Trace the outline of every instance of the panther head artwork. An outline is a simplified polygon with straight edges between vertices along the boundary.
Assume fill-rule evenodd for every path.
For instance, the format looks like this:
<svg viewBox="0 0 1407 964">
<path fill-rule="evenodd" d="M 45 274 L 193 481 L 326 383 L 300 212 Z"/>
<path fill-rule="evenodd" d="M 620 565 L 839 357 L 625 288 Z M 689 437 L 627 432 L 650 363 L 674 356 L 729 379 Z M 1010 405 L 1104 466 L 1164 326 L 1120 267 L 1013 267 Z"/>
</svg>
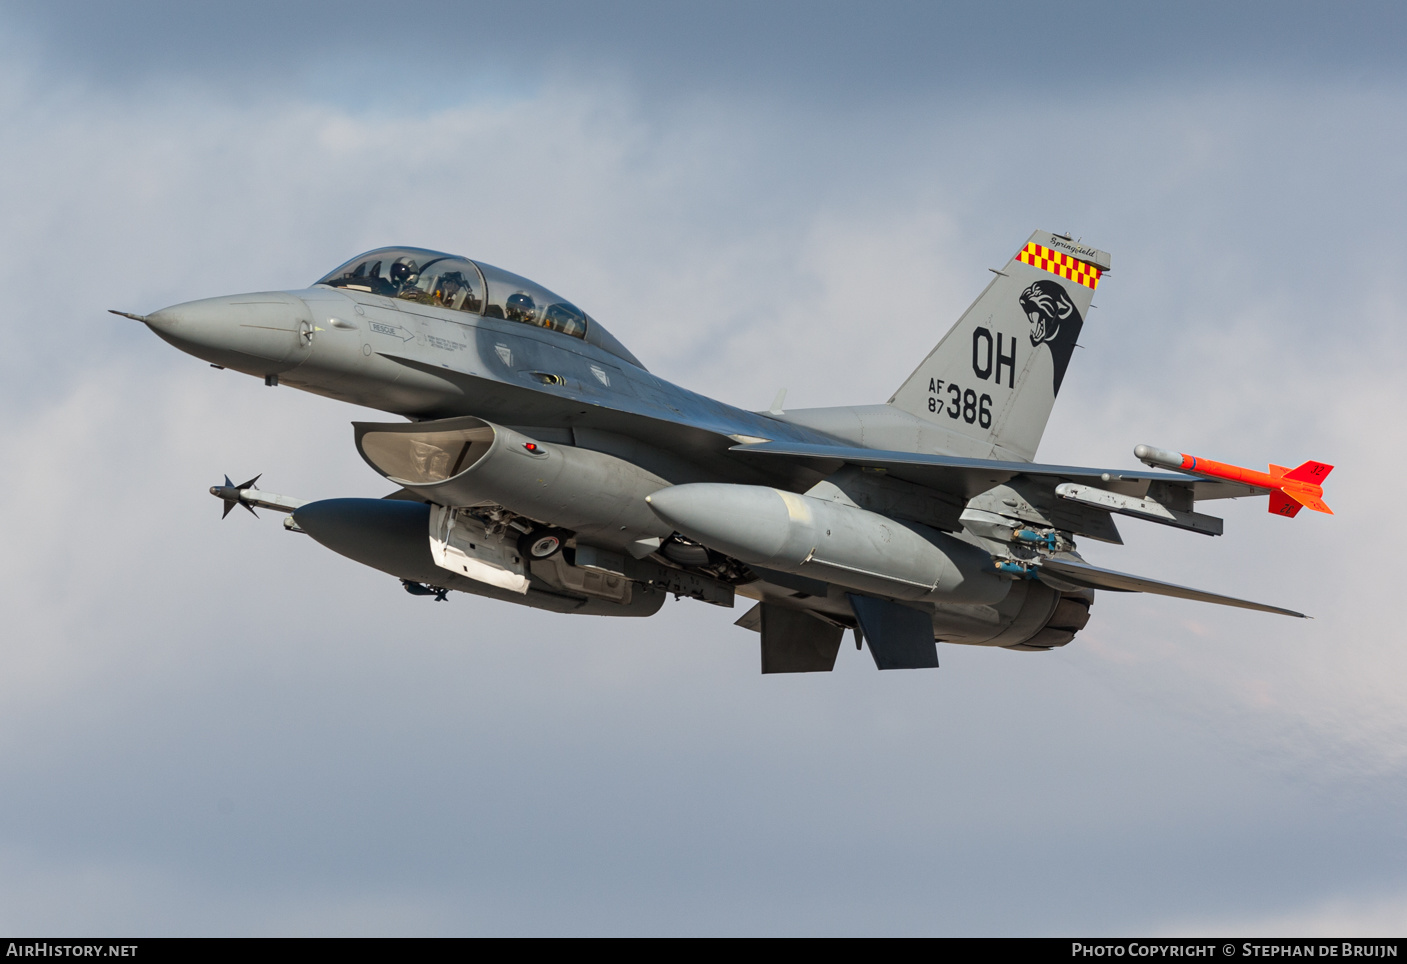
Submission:
<svg viewBox="0 0 1407 964">
<path fill-rule="evenodd" d="M 1053 390 L 1057 395 L 1083 322 L 1080 312 L 1062 285 L 1052 280 L 1033 281 L 1020 295 L 1020 307 L 1032 325 L 1030 340 L 1033 347 L 1045 344 L 1049 346 L 1054 364 Z"/>
<path fill-rule="evenodd" d="M 1033 326 L 1030 336 L 1032 347 L 1042 343 L 1054 341 L 1059 335 L 1061 323 L 1073 315 L 1078 319 L 1078 311 L 1062 286 L 1052 281 L 1041 280 L 1033 283 L 1025 289 L 1020 297 L 1021 307 Z"/>
</svg>

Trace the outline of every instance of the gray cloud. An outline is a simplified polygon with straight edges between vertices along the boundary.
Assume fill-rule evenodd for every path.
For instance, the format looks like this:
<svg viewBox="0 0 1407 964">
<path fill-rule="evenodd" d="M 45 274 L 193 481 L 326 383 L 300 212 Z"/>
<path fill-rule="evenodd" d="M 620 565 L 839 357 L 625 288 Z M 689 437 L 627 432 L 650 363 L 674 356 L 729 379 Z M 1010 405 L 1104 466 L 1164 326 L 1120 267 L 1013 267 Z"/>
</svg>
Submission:
<svg viewBox="0 0 1407 964">
<path fill-rule="evenodd" d="M 1190 77 L 1304 76 L 1401 77 L 1396 44 L 1405 16 L 1395 4 L 1370 2 L 1324 6 L 1311 3 L 1222 4 L 1199 2 L 1149 10 L 1112 2 L 1062 6 L 1028 0 L 978 5 L 890 1 L 877 8 L 853 3 L 783 0 L 763 5 L 727 0 L 704 7 L 681 3 L 604 2 L 587 5 L 557 0 L 504 4 L 425 1 L 408 10 L 360 0 L 290 5 L 258 0 L 203 8 L 160 0 L 113 6 L 88 0 L 16 1 L 5 9 L 15 48 L 67 72 L 121 87 L 189 89 L 192 83 L 255 97 L 298 89 L 353 107 L 375 106 L 396 111 L 455 103 L 468 86 L 534 91 L 543 79 L 624 76 L 661 98 L 661 107 L 709 88 L 742 97 L 783 98 L 854 107 L 897 96 L 908 102 L 948 91 L 1071 91 L 1097 106 L 1127 87 Z"/>
</svg>

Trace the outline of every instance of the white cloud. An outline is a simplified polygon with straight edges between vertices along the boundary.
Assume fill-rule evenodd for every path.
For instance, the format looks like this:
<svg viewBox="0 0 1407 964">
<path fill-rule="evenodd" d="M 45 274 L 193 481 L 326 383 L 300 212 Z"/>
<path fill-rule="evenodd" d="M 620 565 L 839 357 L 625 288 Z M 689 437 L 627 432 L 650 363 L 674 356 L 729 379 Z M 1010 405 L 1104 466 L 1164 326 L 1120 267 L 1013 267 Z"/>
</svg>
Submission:
<svg viewBox="0 0 1407 964">
<path fill-rule="evenodd" d="M 1342 898 L 1320 902 L 1288 912 L 1230 918 L 1214 918 L 1168 929 L 1163 933 L 1190 936 L 1265 937 L 1345 939 L 1350 938 L 1391 938 L 1402 933 L 1407 926 L 1407 896 L 1399 894 L 1358 900 Z"/>
</svg>

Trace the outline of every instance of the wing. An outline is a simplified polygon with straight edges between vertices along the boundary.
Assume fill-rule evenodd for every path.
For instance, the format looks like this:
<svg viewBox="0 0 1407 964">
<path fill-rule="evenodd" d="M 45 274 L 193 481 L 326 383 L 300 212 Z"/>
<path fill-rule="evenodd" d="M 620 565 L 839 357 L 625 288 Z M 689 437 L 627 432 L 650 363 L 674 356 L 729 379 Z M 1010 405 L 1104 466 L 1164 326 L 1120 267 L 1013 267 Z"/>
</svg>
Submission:
<svg viewBox="0 0 1407 964">
<path fill-rule="evenodd" d="M 1063 591 L 1073 588 L 1087 588 L 1113 591 L 1150 593 L 1302 618 L 1307 618 L 1303 613 L 1283 608 L 1208 592 L 1135 575 L 1100 568 L 1072 559 L 1045 558 L 1038 566 L 1038 577 L 1045 583 Z"/>
<path fill-rule="evenodd" d="M 1194 500 L 1224 499 L 1264 494 L 1264 489 L 1237 482 L 1206 479 L 1180 473 L 1084 467 L 968 458 L 932 454 L 889 451 L 833 445 L 772 441 L 732 446 L 731 451 L 763 459 L 790 460 L 804 464 L 827 476 L 847 464 L 872 469 L 879 469 L 896 478 L 940 491 L 965 500 L 1021 475 L 1056 482 L 1073 482 L 1136 498 L 1145 498 L 1153 485 L 1161 483 L 1190 491 Z"/>
</svg>

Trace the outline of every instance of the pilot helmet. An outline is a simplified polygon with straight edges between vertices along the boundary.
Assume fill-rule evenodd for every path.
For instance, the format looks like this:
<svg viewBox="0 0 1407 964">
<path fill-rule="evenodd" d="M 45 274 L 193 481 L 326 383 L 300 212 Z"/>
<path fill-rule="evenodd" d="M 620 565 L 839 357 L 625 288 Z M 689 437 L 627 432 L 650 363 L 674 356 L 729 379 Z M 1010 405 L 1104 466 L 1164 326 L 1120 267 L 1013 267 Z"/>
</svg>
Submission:
<svg viewBox="0 0 1407 964">
<path fill-rule="evenodd" d="M 391 281 L 397 285 L 413 284 L 419 275 L 414 261 L 408 258 L 401 258 L 391 265 L 389 271 Z"/>
<path fill-rule="evenodd" d="M 507 298 L 505 304 L 505 313 L 508 319 L 518 321 L 532 321 L 536 307 L 532 297 L 523 292 L 517 292 Z"/>
</svg>

